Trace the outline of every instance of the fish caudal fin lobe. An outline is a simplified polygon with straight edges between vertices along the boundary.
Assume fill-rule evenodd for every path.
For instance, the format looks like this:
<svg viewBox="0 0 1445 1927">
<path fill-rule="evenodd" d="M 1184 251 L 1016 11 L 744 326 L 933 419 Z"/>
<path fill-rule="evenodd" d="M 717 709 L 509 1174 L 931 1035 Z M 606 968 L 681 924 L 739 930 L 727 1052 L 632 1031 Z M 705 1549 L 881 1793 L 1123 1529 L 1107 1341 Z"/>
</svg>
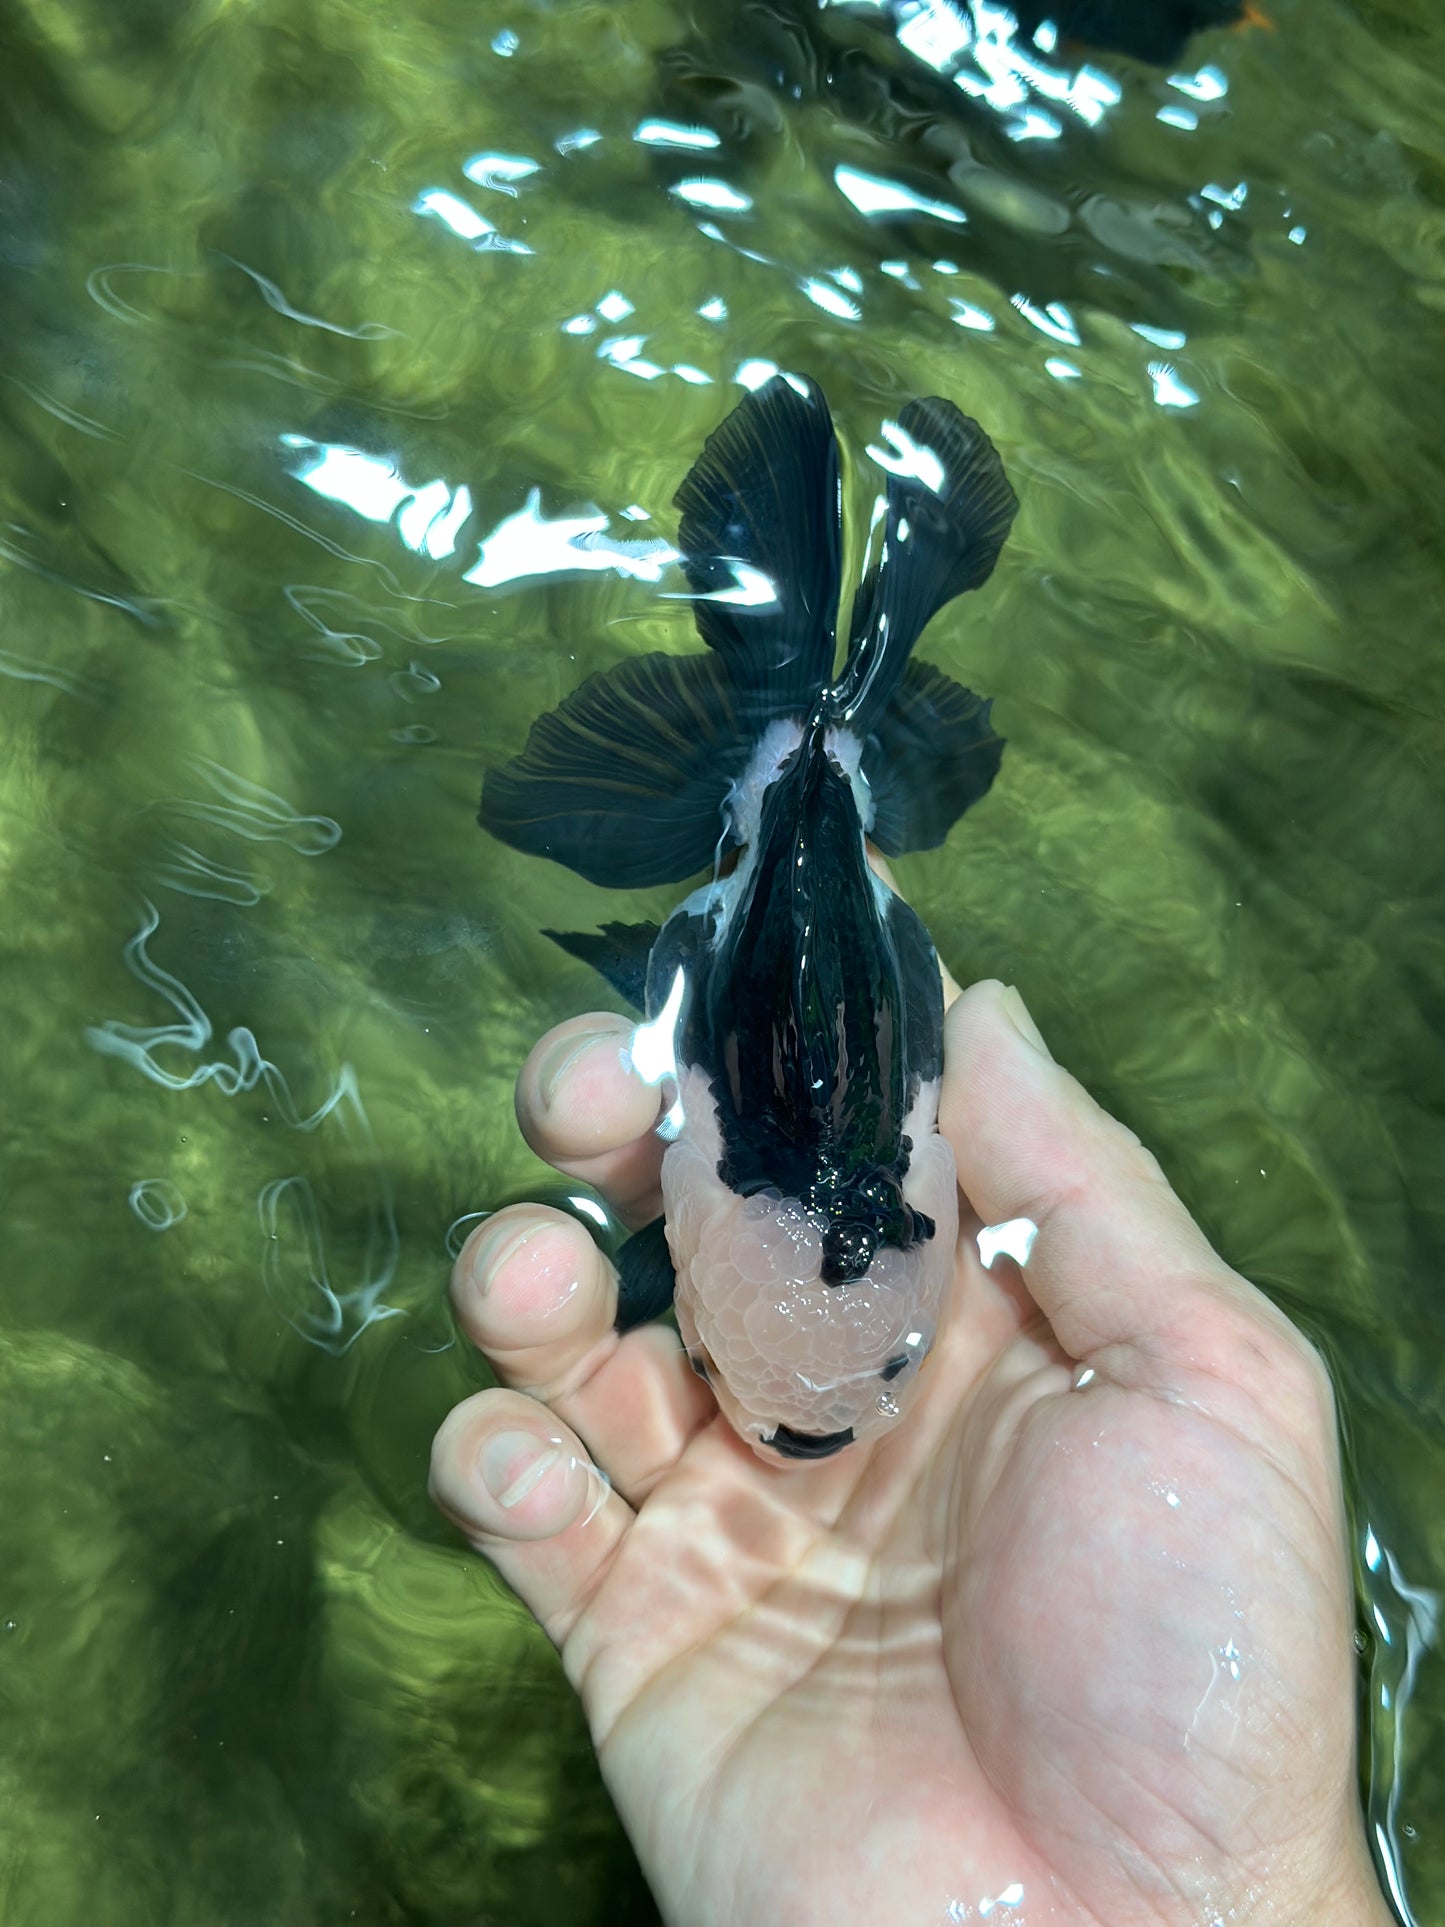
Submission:
<svg viewBox="0 0 1445 1927">
<path fill-rule="evenodd" d="M 990 705 L 934 668 L 909 661 L 912 649 L 928 622 L 949 600 L 984 583 L 992 572 L 1019 506 L 996 451 L 981 427 L 946 400 L 934 397 L 908 403 L 882 433 L 888 448 L 869 451 L 887 471 L 881 548 L 854 601 L 847 663 L 829 699 L 832 713 L 863 745 L 862 768 L 873 798 L 872 840 L 888 856 L 938 846 L 960 814 L 985 794 L 999 768 L 1004 743 L 991 729 Z"/>
<path fill-rule="evenodd" d="M 928 664 L 913 661 L 863 748 L 862 766 L 875 806 L 869 837 L 887 857 L 940 846 L 957 818 L 987 792 L 999 769 L 1005 742 L 990 725 L 991 705 Z"/>
<path fill-rule="evenodd" d="M 776 376 L 743 399 L 708 439 L 674 500 L 681 514 L 679 539 L 699 633 L 721 661 L 756 724 L 810 708 L 832 675 L 841 570 L 839 461 L 836 440 L 826 401 L 816 386 Z"/>
<path fill-rule="evenodd" d="M 723 833 L 723 803 L 755 739 L 741 724 L 727 676 L 714 658 L 654 654 L 621 663 L 593 676 L 534 724 L 521 756 L 486 775 L 479 814 L 480 825 L 518 850 L 555 859 L 592 882 L 612 887 L 643 887 L 680 881 L 712 862 Z"/>
<path fill-rule="evenodd" d="M 889 471 L 884 500 L 884 533 L 878 561 L 865 578 L 854 601 L 848 660 L 833 697 L 834 714 L 863 738 L 874 729 L 901 680 L 913 646 L 932 616 L 951 599 L 986 582 L 995 565 L 1019 505 L 995 449 L 980 426 L 944 399 L 933 397 L 909 402 L 883 432 L 889 449 L 869 451 Z"/>
</svg>

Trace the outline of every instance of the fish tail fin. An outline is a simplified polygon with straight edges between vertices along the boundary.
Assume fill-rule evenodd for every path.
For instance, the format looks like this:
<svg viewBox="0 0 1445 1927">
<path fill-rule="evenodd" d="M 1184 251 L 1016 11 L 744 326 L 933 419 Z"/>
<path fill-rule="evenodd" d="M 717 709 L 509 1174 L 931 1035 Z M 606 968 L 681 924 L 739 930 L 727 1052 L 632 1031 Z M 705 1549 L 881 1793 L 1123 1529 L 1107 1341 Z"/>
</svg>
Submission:
<svg viewBox="0 0 1445 1927">
<path fill-rule="evenodd" d="M 479 821 L 513 847 L 553 858 L 594 882 L 623 888 L 677 882 L 708 866 L 727 839 L 726 801 L 769 723 L 810 712 L 832 677 L 841 568 L 838 454 L 828 405 L 816 386 L 779 376 L 747 395 L 709 438 L 675 498 L 681 517 L 679 545 L 706 656 L 648 655 L 596 674 L 535 723 L 521 756 L 485 778 Z"/>
<path fill-rule="evenodd" d="M 837 444 L 826 400 L 814 383 L 778 375 L 747 395 L 710 436 L 674 499 L 681 514 L 679 539 L 699 633 L 723 666 L 745 712 L 761 727 L 780 717 L 804 715 L 832 679 L 841 575 L 840 486 Z"/>
<path fill-rule="evenodd" d="M 883 431 L 888 448 L 869 450 L 887 471 L 881 549 L 855 597 L 847 658 L 828 700 L 836 724 L 853 732 L 863 744 L 862 766 L 875 802 L 870 836 L 886 854 L 936 847 L 960 813 L 986 792 L 999 768 L 1003 744 L 990 725 L 990 705 L 937 670 L 910 660 L 914 645 L 931 618 L 951 599 L 988 581 L 1019 507 L 997 452 L 983 428 L 945 399 L 934 397 L 909 402 Z"/>
</svg>

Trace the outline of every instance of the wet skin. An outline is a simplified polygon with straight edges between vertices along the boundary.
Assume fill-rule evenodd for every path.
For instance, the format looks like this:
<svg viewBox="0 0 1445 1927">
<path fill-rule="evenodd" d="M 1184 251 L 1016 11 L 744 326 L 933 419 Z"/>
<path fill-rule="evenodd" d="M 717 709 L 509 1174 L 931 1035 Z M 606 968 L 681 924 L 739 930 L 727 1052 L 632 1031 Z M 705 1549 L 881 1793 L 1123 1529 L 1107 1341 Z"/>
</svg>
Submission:
<svg viewBox="0 0 1445 1927">
<path fill-rule="evenodd" d="M 955 1146 L 965 1203 L 953 1301 L 908 1422 L 821 1465 L 763 1465 L 727 1426 L 666 1328 L 614 1333 L 615 1278 L 580 1227 L 553 1212 L 516 1206 L 482 1225 L 459 1257 L 452 1288 L 461 1323 L 508 1387 L 469 1398 L 444 1423 L 432 1456 L 436 1500 L 538 1615 L 582 1698 L 607 1780 L 666 1919 L 690 1923 L 1087 1923 L 1091 1927 L 1195 1927 L 1213 1921 L 1368 1927 L 1390 1920 L 1367 1859 L 1355 1785 L 1353 1613 L 1332 1394 L 1318 1357 L 1285 1318 L 1212 1252 L 1145 1151 L 1051 1059 L 1015 992 L 980 983 L 951 1004 L 941 1123 Z M 636 1223 L 657 1212 L 656 1094 L 627 1070 L 623 1019 L 578 1018 L 539 1043 L 518 1080 L 518 1114 L 529 1142 L 560 1169 L 596 1184 Z M 979 1224 L 1023 1216 L 1040 1225 L 1026 1280 L 1006 1259 L 983 1271 L 973 1239 Z"/>
</svg>

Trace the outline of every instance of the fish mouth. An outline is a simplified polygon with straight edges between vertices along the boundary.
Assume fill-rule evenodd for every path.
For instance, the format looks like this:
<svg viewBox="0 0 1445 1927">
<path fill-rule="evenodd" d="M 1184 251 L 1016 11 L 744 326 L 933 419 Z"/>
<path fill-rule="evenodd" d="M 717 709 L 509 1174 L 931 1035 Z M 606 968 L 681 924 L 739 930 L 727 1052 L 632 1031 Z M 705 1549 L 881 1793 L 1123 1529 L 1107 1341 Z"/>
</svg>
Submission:
<svg viewBox="0 0 1445 1927">
<path fill-rule="evenodd" d="M 851 1426 L 834 1433 L 823 1435 L 801 1433 L 780 1423 L 772 1436 L 763 1438 L 760 1443 L 777 1451 L 785 1458 L 802 1461 L 822 1460 L 836 1454 L 854 1441 L 854 1431 Z"/>
</svg>

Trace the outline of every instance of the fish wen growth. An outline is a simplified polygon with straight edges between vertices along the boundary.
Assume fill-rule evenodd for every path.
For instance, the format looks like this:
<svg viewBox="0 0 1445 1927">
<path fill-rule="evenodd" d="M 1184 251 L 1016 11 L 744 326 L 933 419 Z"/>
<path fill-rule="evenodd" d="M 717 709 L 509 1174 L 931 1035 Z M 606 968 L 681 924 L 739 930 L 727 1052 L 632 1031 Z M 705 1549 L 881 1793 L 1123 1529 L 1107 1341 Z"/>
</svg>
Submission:
<svg viewBox="0 0 1445 1927">
<path fill-rule="evenodd" d="M 670 1035 L 676 1090 L 664 1124 L 663 1215 L 620 1250 L 619 1328 L 662 1315 L 673 1300 L 683 1341 L 733 1427 L 767 1460 L 820 1459 L 896 1423 L 933 1341 L 954 1263 L 958 1196 L 952 1150 L 937 1131 L 943 1012 L 938 956 L 920 918 L 869 867 L 868 844 L 887 855 L 936 847 L 994 779 L 1003 752 L 984 701 L 910 653 L 936 610 L 989 578 L 1018 506 L 993 446 L 977 424 L 941 398 L 910 401 L 884 429 L 883 484 L 840 669 L 837 632 L 842 568 L 840 459 L 828 405 L 815 383 L 778 375 L 745 397 L 711 437 L 678 492 L 679 545 L 704 653 L 642 655 L 593 676 L 535 724 L 519 758 L 486 776 L 479 820 L 494 836 L 606 886 L 640 889 L 709 874 L 662 925 L 609 923 L 598 933 L 550 933 Z"/>
</svg>

